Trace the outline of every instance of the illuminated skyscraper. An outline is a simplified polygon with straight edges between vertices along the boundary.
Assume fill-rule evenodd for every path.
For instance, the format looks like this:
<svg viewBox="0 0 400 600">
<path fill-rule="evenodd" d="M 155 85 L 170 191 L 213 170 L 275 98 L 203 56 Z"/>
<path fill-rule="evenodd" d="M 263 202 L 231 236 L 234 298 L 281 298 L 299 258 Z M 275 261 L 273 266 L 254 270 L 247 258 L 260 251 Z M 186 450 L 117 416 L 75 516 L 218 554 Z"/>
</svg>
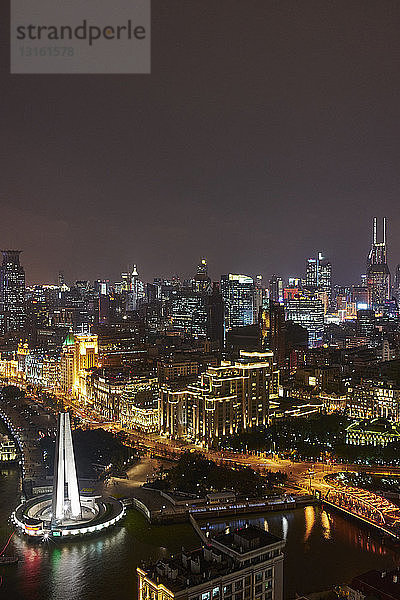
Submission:
<svg viewBox="0 0 400 600">
<path fill-rule="evenodd" d="M 197 276 L 199 276 L 203 278 L 207 278 L 208 276 L 208 271 L 207 260 L 204 258 L 202 258 L 201 261 L 197 267 Z"/>
<path fill-rule="evenodd" d="M 70 422 L 70 415 L 66 412 L 61 412 L 58 417 L 58 428 L 57 433 L 53 488 L 52 509 L 52 525 L 61 524 L 67 519 L 80 519 L 82 513 L 78 485 Z"/>
<path fill-rule="evenodd" d="M 183 288 L 171 292 L 168 306 L 169 324 L 168 328 L 172 331 L 186 334 L 195 338 L 206 337 L 207 333 L 207 294 Z"/>
<path fill-rule="evenodd" d="M 254 279 L 245 275 L 231 274 L 221 276 L 221 290 L 225 307 L 225 330 L 237 327 L 254 324 L 255 291 Z"/>
<path fill-rule="evenodd" d="M 331 296 L 332 286 L 332 267 L 330 262 L 319 252 L 317 258 L 310 258 L 307 260 L 306 275 L 306 287 L 311 291 L 325 292 L 330 300 Z"/>
<path fill-rule="evenodd" d="M 373 217 L 373 234 L 372 245 L 368 257 L 368 266 L 372 265 L 381 264 L 387 264 L 387 246 L 386 242 L 387 234 L 387 221 L 386 217 L 383 218 L 383 222 L 382 241 L 380 242 L 377 241 L 377 217 Z"/>
<path fill-rule="evenodd" d="M 207 260 L 203 257 L 197 267 L 197 272 L 195 277 L 192 281 L 192 290 L 199 292 L 205 292 L 209 293 L 211 290 L 211 280 L 208 274 L 208 269 Z"/>
<path fill-rule="evenodd" d="M 399 263 L 396 267 L 394 285 L 394 295 L 398 302 L 399 304 L 400 300 L 400 265 Z"/>
<path fill-rule="evenodd" d="M 321 300 L 302 297 L 287 300 L 285 305 L 286 319 L 290 320 L 306 329 L 309 335 L 309 347 L 315 347 L 321 345 L 323 339 L 324 325 L 324 309 Z"/>
<path fill-rule="evenodd" d="M 21 251 L 17 250 L 2 250 L 3 260 L 0 269 L 0 313 L 3 315 L 1 320 L 3 333 L 17 331 L 23 328 L 25 321 L 25 310 L 24 306 L 25 296 L 25 273 L 23 268 L 20 264 L 20 257 Z"/>
<path fill-rule="evenodd" d="M 125 293 L 126 301 L 126 312 L 130 313 L 137 310 L 139 301 L 145 297 L 144 284 L 139 278 L 139 276 L 136 265 L 134 265 L 132 270 L 121 274 L 122 283 L 121 286 L 121 290 Z"/>
<path fill-rule="evenodd" d="M 383 217 L 383 230 L 382 241 L 378 243 L 377 228 L 377 217 L 373 218 L 373 236 L 371 249 L 368 258 L 367 278 L 368 298 L 369 305 L 373 310 L 383 305 L 391 297 L 390 280 L 390 272 L 387 263 L 387 219 Z"/>
<path fill-rule="evenodd" d="M 284 287 L 282 278 L 278 276 L 273 275 L 269 281 L 269 296 L 272 301 L 277 302 L 283 302 L 284 294 Z"/>
</svg>

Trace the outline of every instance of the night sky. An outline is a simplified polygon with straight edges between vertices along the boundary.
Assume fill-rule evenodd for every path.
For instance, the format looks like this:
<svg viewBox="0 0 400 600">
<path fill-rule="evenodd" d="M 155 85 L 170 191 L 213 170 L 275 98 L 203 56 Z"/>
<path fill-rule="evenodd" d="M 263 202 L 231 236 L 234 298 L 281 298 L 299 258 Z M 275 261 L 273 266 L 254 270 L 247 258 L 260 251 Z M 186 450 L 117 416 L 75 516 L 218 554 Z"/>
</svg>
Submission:
<svg viewBox="0 0 400 600">
<path fill-rule="evenodd" d="M 207 256 L 214 280 L 224 273 L 304 275 L 305 259 L 321 249 L 333 261 L 335 283 L 358 281 L 370 246 L 372 216 L 389 218 L 389 259 L 393 267 L 400 259 L 400 2 L 394 1 L 153 0 L 152 5 L 152 75 L 9 76 L 8 9 L 1 2 L 0 163 L 0 247 L 21 249 L 28 282 L 54 282 L 60 269 L 68 280 L 106 278 L 118 280 L 120 271 L 135 262 L 145 281 L 155 276 L 193 273 L 200 256 Z"/>
</svg>

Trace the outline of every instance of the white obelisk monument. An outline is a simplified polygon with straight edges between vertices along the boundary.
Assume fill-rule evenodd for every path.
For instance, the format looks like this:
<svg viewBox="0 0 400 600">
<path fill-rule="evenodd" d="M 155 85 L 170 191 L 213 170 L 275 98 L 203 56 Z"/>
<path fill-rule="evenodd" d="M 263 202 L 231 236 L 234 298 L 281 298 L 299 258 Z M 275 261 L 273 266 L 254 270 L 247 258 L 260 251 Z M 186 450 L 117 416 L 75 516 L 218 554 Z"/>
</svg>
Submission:
<svg viewBox="0 0 400 600">
<path fill-rule="evenodd" d="M 58 418 L 58 424 L 54 470 L 53 492 L 52 505 L 52 523 L 61 523 L 65 520 L 71 519 L 72 520 L 81 518 L 81 507 L 72 439 L 70 420 L 70 416 L 68 412 L 60 412 Z"/>
</svg>

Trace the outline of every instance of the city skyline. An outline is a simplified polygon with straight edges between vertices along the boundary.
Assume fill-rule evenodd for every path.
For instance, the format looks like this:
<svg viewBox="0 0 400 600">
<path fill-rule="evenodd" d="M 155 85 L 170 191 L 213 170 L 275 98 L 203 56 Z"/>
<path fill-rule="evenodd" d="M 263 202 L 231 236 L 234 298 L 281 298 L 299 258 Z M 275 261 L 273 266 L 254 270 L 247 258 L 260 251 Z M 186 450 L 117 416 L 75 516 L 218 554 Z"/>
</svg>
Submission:
<svg viewBox="0 0 400 600">
<path fill-rule="evenodd" d="M 112 282 L 119 281 L 123 272 L 139 268 L 139 278 L 146 282 L 150 282 L 159 277 L 172 278 L 176 277 L 183 281 L 194 276 L 196 265 L 200 259 L 206 259 L 208 271 L 212 281 L 219 281 L 223 275 L 229 273 L 239 273 L 255 278 L 261 274 L 263 286 L 268 286 L 271 277 L 276 276 L 282 277 L 284 282 L 291 278 L 307 278 L 307 262 L 315 256 L 328 261 L 332 266 L 332 285 L 345 285 L 360 284 L 362 276 L 366 274 L 371 255 L 370 242 L 366 240 L 364 258 L 360 265 L 360 270 L 353 280 L 344 281 L 337 269 L 334 256 L 330 255 L 318 248 L 303 257 L 294 257 L 294 263 L 304 262 L 298 271 L 293 270 L 286 273 L 282 272 L 279 268 L 255 272 L 250 261 L 248 268 L 242 270 L 231 268 L 220 273 L 216 272 L 213 259 L 205 253 L 193 257 L 193 262 L 190 269 L 184 272 L 177 270 L 169 272 L 156 271 L 149 275 L 143 274 L 140 262 L 134 260 L 120 265 L 115 268 L 115 276 L 100 271 L 96 277 L 83 276 L 79 278 L 74 276 L 70 269 L 65 270 L 61 268 L 46 281 L 34 281 L 28 270 L 26 273 L 27 285 L 48 285 L 57 284 L 61 273 L 66 282 L 72 283 L 81 279 L 90 281 L 105 280 Z M 388 255 L 386 259 L 393 281 L 400 261 L 391 256 L 391 242 L 396 236 L 390 234 L 390 218 L 383 216 L 380 224 L 380 217 L 370 217 L 370 238 L 372 225 L 372 239 L 376 241 L 376 234 L 380 239 L 384 235 L 385 251 Z M 27 256 L 27 263 L 29 266 L 29 256 Z M 24 250 L 16 251 L 25 254 Z M 384 233 L 382 227 L 386 227 Z M 70 278 L 67 273 L 71 273 Z"/>
</svg>

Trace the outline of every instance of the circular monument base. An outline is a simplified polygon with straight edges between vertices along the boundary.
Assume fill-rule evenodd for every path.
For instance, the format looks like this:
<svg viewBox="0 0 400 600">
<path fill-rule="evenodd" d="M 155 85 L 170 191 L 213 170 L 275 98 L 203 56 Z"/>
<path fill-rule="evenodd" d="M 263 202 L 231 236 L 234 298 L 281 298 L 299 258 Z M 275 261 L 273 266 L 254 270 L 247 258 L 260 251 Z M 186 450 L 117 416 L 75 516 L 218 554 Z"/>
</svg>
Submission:
<svg viewBox="0 0 400 600">
<path fill-rule="evenodd" d="M 82 512 L 80 518 L 67 517 L 60 522 L 52 521 L 52 494 L 35 497 L 18 506 L 12 514 L 11 519 L 17 530 L 24 534 L 37 539 L 60 538 L 70 538 L 95 533 L 112 526 L 124 517 L 125 511 L 123 504 L 118 499 L 95 496 L 80 498 Z"/>
</svg>

